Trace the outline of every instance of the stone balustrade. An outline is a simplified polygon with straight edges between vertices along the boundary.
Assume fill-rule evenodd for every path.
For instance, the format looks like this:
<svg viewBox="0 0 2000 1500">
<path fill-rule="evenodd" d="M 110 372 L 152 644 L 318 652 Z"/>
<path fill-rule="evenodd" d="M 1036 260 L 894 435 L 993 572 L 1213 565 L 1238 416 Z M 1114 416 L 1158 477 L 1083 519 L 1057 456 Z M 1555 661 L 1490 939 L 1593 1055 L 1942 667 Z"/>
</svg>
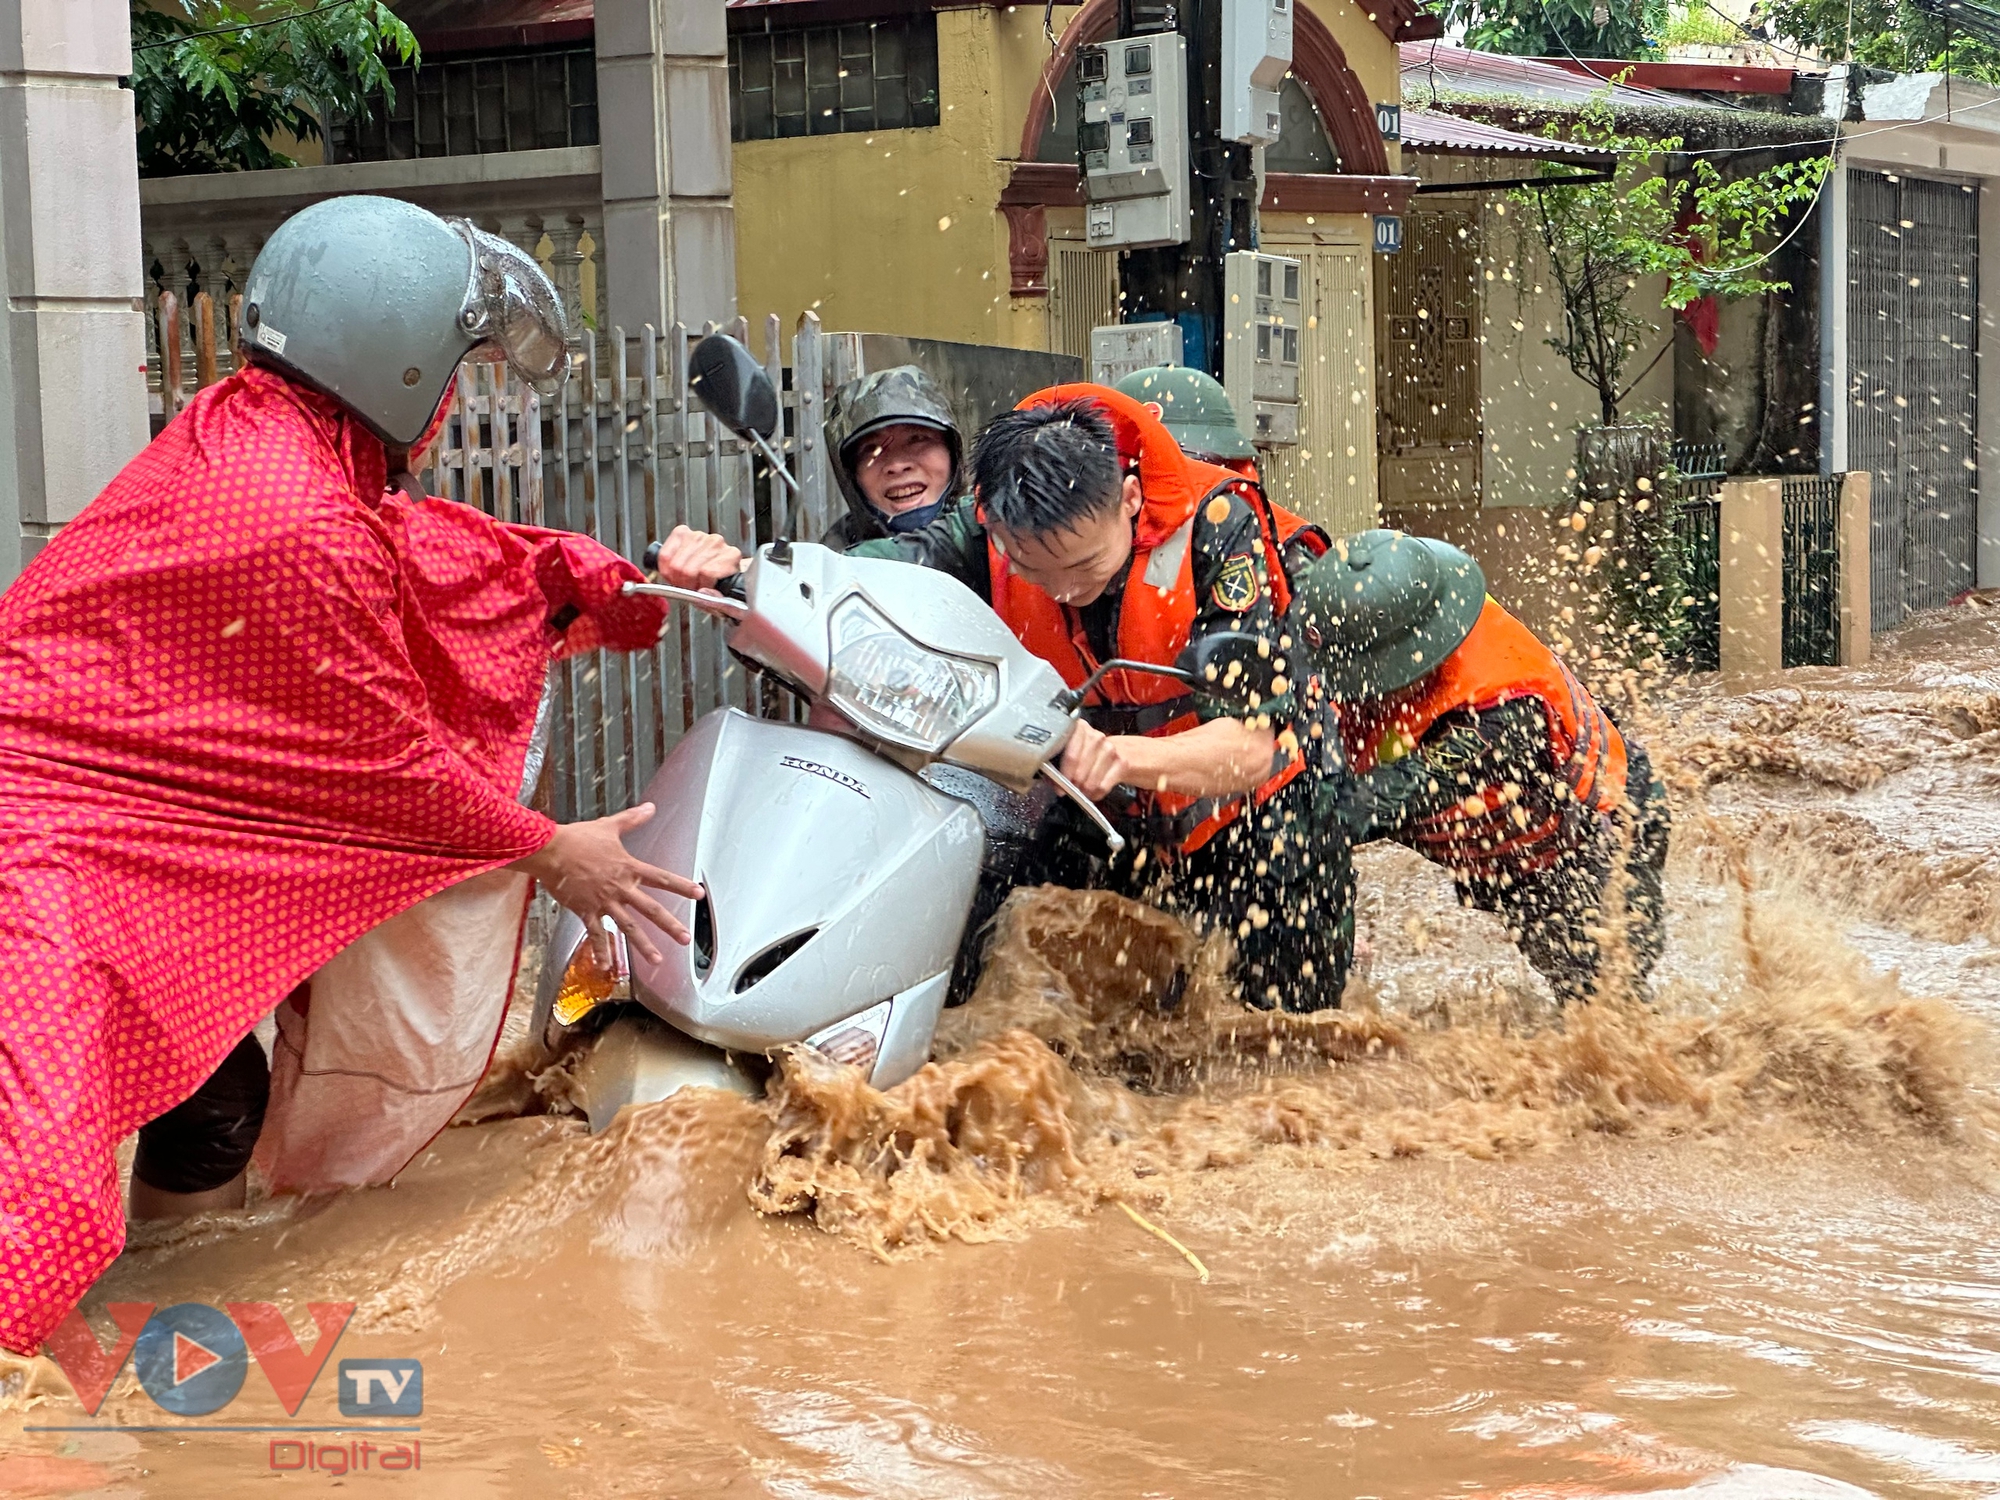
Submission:
<svg viewBox="0 0 2000 1500">
<path fill-rule="evenodd" d="M 239 293 L 258 252 L 280 222 L 307 205 L 340 194 L 373 193 L 405 199 L 447 216 L 464 217 L 526 249 L 544 266 L 562 297 L 574 330 L 605 326 L 608 300 L 599 147 L 587 146 L 497 154 L 334 165 L 144 180 L 140 185 L 143 260 L 147 311 L 148 388 L 156 418 L 171 414 L 161 395 L 158 304 L 162 291 L 171 291 L 184 308 L 200 293 L 208 294 L 217 313 L 220 373 L 233 369 L 233 295 Z M 190 383 L 197 368 L 193 320 L 183 318 L 183 368 Z"/>
</svg>

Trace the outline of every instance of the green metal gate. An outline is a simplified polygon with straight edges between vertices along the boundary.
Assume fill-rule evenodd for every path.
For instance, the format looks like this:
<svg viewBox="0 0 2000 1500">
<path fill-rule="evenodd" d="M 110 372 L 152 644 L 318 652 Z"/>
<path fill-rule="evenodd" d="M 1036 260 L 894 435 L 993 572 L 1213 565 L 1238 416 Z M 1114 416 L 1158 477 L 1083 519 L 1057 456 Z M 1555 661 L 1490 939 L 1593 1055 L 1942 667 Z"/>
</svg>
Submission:
<svg viewBox="0 0 2000 1500">
<path fill-rule="evenodd" d="M 1838 664 L 1839 648 L 1839 522 L 1842 475 L 1828 477 L 1786 476 L 1783 481 L 1783 546 L 1782 664 L 1786 667 Z"/>
<path fill-rule="evenodd" d="M 1675 531 L 1687 561 L 1686 596 L 1694 602 L 1686 606 L 1686 628 L 1683 638 L 1683 653 L 1689 670 L 1714 671 L 1720 668 L 1720 486 L 1724 476 L 1722 444 L 1674 443 L 1671 457 L 1679 478 L 1679 496 L 1674 515 Z"/>
</svg>

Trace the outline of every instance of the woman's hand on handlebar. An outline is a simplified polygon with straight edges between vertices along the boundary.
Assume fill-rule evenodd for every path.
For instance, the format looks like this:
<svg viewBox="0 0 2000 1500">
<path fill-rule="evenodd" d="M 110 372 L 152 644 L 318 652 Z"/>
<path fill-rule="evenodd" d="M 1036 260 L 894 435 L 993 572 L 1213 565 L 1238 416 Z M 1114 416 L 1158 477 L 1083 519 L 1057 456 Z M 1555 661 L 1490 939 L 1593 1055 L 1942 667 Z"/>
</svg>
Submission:
<svg viewBox="0 0 2000 1500">
<path fill-rule="evenodd" d="M 654 805 L 646 803 L 604 818 L 559 826 L 541 851 L 511 866 L 541 882 L 555 901 L 581 918 L 598 959 L 610 966 L 610 933 L 605 923 L 624 933 L 631 947 L 649 962 L 658 962 L 662 954 L 645 929 L 648 924 L 682 946 L 690 942 L 689 930 L 649 893 L 653 888 L 693 899 L 703 894 L 698 882 L 653 866 L 634 857 L 625 848 L 621 838 L 653 817 Z"/>
<path fill-rule="evenodd" d="M 719 535 L 697 532 L 684 525 L 676 527 L 660 546 L 654 568 L 660 581 L 678 587 L 697 590 L 712 589 L 721 580 L 732 577 L 743 569 L 747 560 L 736 547 Z"/>
</svg>

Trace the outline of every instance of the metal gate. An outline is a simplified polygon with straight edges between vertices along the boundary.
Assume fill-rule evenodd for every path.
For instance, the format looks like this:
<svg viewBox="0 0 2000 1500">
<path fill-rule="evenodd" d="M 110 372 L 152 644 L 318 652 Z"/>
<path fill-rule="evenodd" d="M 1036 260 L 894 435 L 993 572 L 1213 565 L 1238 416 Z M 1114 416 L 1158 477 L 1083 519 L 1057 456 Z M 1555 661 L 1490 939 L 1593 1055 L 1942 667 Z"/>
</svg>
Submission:
<svg viewBox="0 0 2000 1500">
<path fill-rule="evenodd" d="M 1786 476 L 1782 482 L 1783 591 L 1781 625 L 1782 666 L 1837 665 L 1839 658 L 1839 514 L 1844 475 L 1828 477 Z"/>
<path fill-rule="evenodd" d="M 1118 257 L 1116 252 L 1093 250 L 1084 242 L 1053 239 L 1049 242 L 1048 350 L 1080 357 L 1088 370 L 1091 355 L 1090 339 L 1092 328 L 1119 323 Z"/>
<path fill-rule="evenodd" d="M 1720 665 L 1720 487 L 1725 474 L 1722 444 L 1696 444 L 1678 441 L 1673 444 L 1672 463 L 1677 475 L 1678 498 L 1674 512 L 1674 530 L 1686 557 L 1686 608 L 1683 652 L 1691 671 L 1716 671 Z"/>
<path fill-rule="evenodd" d="M 1975 349 L 1978 293 L 1978 187 L 1972 183 L 1857 170 L 1850 174 L 1848 244 L 1848 460 L 1851 468 L 1872 470 L 1871 537 L 1872 627 L 1889 629 L 1913 611 L 1938 607 L 1974 584 L 1977 494 Z"/>
</svg>

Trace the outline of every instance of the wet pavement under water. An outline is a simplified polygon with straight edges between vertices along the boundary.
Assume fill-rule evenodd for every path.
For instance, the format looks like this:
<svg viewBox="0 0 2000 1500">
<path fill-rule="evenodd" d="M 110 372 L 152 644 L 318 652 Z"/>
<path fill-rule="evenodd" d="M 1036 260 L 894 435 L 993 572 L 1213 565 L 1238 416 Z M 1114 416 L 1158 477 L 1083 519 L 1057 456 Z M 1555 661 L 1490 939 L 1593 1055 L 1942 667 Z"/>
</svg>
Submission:
<svg viewBox="0 0 2000 1500">
<path fill-rule="evenodd" d="M 1644 735 L 1677 784 L 1670 943 L 1649 1006 L 1610 1002 L 1559 1014 L 1492 919 L 1453 906 L 1448 881 L 1399 849 L 1364 852 L 1362 923 L 1373 957 L 1340 1016 L 1279 1019 L 1237 1009 L 1216 979 L 1218 957 L 1173 926 L 1092 900 L 1029 898 L 1010 911 L 988 983 L 940 1037 L 941 1062 L 885 1096 L 835 1066 L 789 1065 L 768 1104 L 697 1093 L 632 1113 L 595 1140 L 563 1113 L 517 1114 L 531 1090 L 518 1055 L 495 1078 L 485 1121 L 448 1130 L 392 1188 L 249 1210 L 138 1238 L 89 1302 L 275 1301 L 311 1339 L 307 1301 L 359 1303 L 334 1358 L 411 1355 L 423 1361 L 422 1472 L 272 1473 L 269 1434 L 205 1430 L 215 1424 L 338 1423 L 331 1366 L 294 1419 L 255 1370 L 225 1412 L 181 1432 L 103 1429 L 176 1425 L 124 1374 L 94 1419 L 39 1367 L 0 1376 L 0 1494 L 232 1495 L 311 1487 L 465 1495 L 1078 1496 L 2000 1496 L 2000 1071 L 1987 1036 L 2000 996 L 2000 617 L 1975 603 L 1888 637 L 1873 668 L 1805 671 L 1762 693 L 1680 689 Z M 1178 964 L 1195 976 L 1172 1019 L 1149 1003 Z"/>
</svg>

